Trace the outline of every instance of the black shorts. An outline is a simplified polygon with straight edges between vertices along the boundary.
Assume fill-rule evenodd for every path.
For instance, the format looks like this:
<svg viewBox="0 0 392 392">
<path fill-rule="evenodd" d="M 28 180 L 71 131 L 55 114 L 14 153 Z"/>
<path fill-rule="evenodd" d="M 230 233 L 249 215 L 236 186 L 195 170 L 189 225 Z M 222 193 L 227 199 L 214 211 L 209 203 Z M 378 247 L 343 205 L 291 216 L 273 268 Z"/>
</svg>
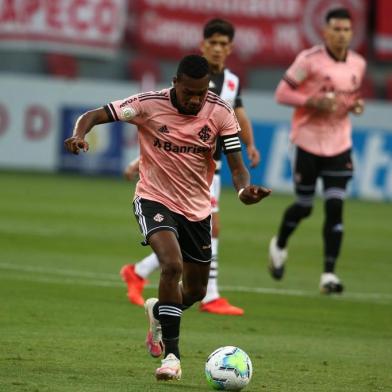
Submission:
<svg viewBox="0 0 392 392">
<path fill-rule="evenodd" d="M 336 187 L 345 188 L 348 180 L 352 178 L 353 172 L 353 165 L 351 157 L 351 149 L 347 150 L 342 153 L 335 156 L 327 157 L 319 156 L 306 151 L 297 146 L 296 148 L 294 163 L 294 179 L 295 185 L 300 187 L 313 186 L 315 185 L 318 177 L 322 177 L 324 184 L 324 188 L 328 188 L 332 186 Z"/>
<path fill-rule="evenodd" d="M 143 245 L 147 245 L 150 237 L 154 233 L 158 231 L 165 230 L 173 231 L 178 240 L 182 254 L 183 260 L 187 261 L 205 263 L 211 261 L 211 215 L 201 221 L 194 222 L 187 219 L 182 215 L 172 211 L 162 204 L 158 202 L 136 197 L 133 203 L 135 216 L 138 222 L 141 231 L 145 238 Z"/>
</svg>

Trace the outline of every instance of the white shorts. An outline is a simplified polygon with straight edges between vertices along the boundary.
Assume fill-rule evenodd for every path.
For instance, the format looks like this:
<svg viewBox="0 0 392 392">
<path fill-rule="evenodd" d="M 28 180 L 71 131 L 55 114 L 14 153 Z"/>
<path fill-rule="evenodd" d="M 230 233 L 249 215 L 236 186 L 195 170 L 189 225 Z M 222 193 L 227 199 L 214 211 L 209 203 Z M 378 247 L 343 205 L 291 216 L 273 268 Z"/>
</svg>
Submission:
<svg viewBox="0 0 392 392">
<path fill-rule="evenodd" d="M 212 213 L 217 213 L 219 210 L 219 202 L 221 187 L 221 179 L 220 174 L 214 174 L 212 182 L 210 187 L 211 203 Z"/>
</svg>

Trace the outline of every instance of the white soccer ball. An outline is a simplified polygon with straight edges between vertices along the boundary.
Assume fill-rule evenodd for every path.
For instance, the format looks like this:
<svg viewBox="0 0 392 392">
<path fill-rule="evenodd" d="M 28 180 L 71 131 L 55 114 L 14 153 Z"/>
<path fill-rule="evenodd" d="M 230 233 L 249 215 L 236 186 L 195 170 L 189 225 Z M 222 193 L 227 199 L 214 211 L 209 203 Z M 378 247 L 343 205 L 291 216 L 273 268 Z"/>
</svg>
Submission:
<svg viewBox="0 0 392 392">
<path fill-rule="evenodd" d="M 207 383 L 214 389 L 218 390 L 239 391 L 249 384 L 251 379 L 253 370 L 252 363 L 247 353 L 237 347 L 231 346 L 227 346 L 219 348 L 208 356 L 205 366 L 205 374 L 207 379 Z"/>
</svg>

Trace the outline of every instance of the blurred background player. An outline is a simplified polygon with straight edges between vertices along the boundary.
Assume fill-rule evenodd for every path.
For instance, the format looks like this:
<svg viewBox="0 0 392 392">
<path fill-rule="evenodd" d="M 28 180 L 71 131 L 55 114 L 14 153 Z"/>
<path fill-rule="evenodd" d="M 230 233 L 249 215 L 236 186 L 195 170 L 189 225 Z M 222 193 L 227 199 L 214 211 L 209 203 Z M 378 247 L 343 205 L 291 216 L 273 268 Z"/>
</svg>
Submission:
<svg viewBox="0 0 392 392">
<path fill-rule="evenodd" d="M 235 31 L 234 27 L 230 22 L 220 19 L 212 19 L 204 25 L 203 40 L 200 46 L 201 53 L 208 61 L 211 72 L 211 79 L 209 88 L 232 106 L 241 128 L 240 136 L 246 147 L 247 153 L 251 167 L 255 167 L 260 161 L 260 155 L 254 143 L 252 127 L 242 103 L 240 81 L 238 77 L 225 67 L 226 60 L 232 50 Z M 220 171 L 222 150 L 220 140 L 218 139 L 216 151 L 214 157 L 217 167 L 211 187 L 212 225 L 212 259 L 206 297 L 200 303 L 200 311 L 228 315 L 240 315 L 244 313 L 243 309 L 230 304 L 226 298 L 221 297 L 218 288 L 218 240 L 220 229 L 219 214 L 219 201 L 221 186 Z M 148 276 L 160 266 L 156 255 L 152 253 L 137 263 L 125 265 L 121 270 L 121 275 L 128 287 L 128 297 L 131 303 L 142 306 L 144 302 L 142 292 Z M 127 179 L 132 180 L 138 174 L 138 158 L 128 165 L 124 172 Z"/>
<path fill-rule="evenodd" d="M 295 188 L 296 201 L 286 209 L 277 236 L 272 238 L 269 249 L 269 267 L 272 277 L 278 280 L 283 278 L 284 266 L 287 256 L 287 241 L 302 220 L 311 214 L 316 187 L 317 178 L 322 177 L 325 204 L 325 219 L 323 229 L 324 255 L 324 268 L 320 281 L 320 289 L 322 293 L 338 293 L 343 291 L 343 285 L 335 273 L 336 262 L 340 252 L 343 234 L 343 203 L 345 198 L 347 183 L 352 178 L 353 168 L 351 156 L 352 141 L 351 136 L 351 124 L 349 113 L 362 114 L 365 105 L 360 97 L 360 89 L 366 69 L 366 61 L 358 54 L 348 49 L 353 34 L 351 17 L 347 9 L 337 8 L 327 12 L 324 30 L 324 45 L 315 46 L 300 53 L 285 74 L 276 91 L 276 98 L 279 103 L 295 107 L 290 138 L 294 145 L 293 176 Z"/>
</svg>

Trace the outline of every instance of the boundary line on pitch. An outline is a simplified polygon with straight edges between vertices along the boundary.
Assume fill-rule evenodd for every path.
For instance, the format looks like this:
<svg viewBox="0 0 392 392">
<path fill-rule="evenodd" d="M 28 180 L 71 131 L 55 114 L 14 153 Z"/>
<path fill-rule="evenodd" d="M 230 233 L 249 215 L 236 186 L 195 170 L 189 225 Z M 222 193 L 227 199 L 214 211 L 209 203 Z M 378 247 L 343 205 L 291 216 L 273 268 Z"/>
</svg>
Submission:
<svg viewBox="0 0 392 392">
<path fill-rule="evenodd" d="M 33 273 L 28 276 L 13 276 L 12 278 L 18 280 L 47 283 L 74 284 L 102 287 L 124 287 L 124 283 L 121 280 L 120 276 L 116 274 L 91 272 L 91 271 L 72 270 L 40 267 L 28 265 L 18 265 L 0 262 L 0 270 L 15 271 L 26 273 Z M 220 290 L 225 291 L 276 295 L 321 298 L 317 290 L 313 291 L 291 289 L 260 287 L 236 286 L 231 286 L 221 285 Z M 358 300 L 366 302 L 377 302 L 388 303 L 392 302 L 392 294 L 384 293 L 369 293 L 347 292 L 343 295 L 330 297 L 342 300 Z M 157 288 L 157 285 L 150 284 L 145 286 L 147 288 Z M 54 275 L 54 277 L 49 277 L 39 276 L 39 274 L 50 275 Z"/>
</svg>

